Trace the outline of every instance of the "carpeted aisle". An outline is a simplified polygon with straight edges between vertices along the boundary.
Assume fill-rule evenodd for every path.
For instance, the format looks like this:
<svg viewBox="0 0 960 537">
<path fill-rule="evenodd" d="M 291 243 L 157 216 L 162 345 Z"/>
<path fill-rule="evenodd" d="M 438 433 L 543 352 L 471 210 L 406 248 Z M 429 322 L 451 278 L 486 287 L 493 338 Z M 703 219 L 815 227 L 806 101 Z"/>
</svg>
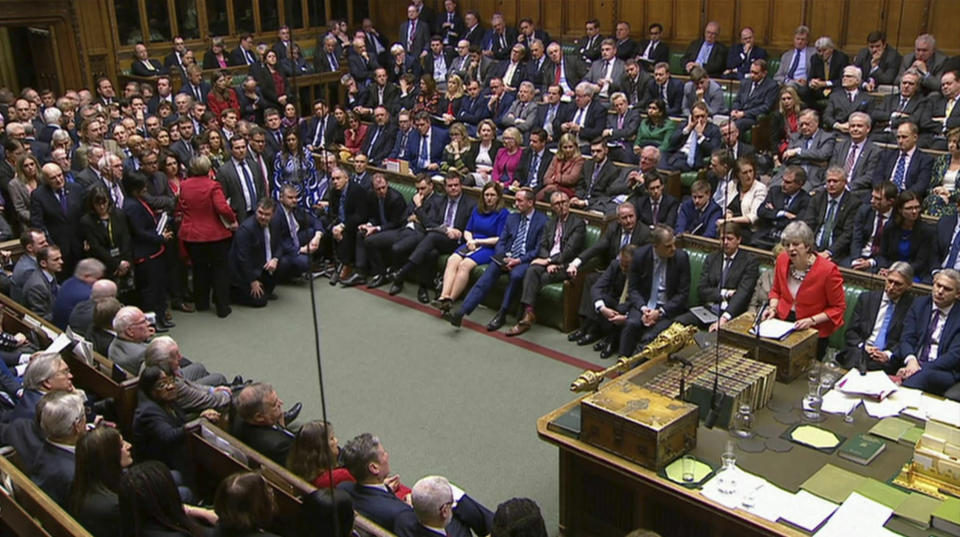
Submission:
<svg viewBox="0 0 960 537">
<path fill-rule="evenodd" d="M 482 329 L 493 313 L 481 307 L 471 318 L 481 324 L 478 332 L 465 326 L 458 331 L 414 300 L 415 285 L 391 300 L 383 293 L 330 287 L 324 278 L 316 284 L 328 416 L 342 445 L 359 432 L 378 434 L 390 455 L 392 469 L 409 487 L 426 474 L 443 474 L 492 509 L 513 496 L 529 496 L 540 504 L 552 535 L 558 524 L 558 449 L 537 439 L 535 419 L 575 397 L 567 388 L 584 364 L 603 364 L 595 353 L 567 342 L 564 333 L 536 325 L 523 340 L 554 350 L 549 357 L 502 338 L 491 337 Z M 210 370 L 271 382 L 288 406 L 302 400 L 304 407 L 299 422 L 322 416 L 307 285 L 279 287 L 280 299 L 259 310 L 235 306 L 229 319 L 219 320 L 211 313 L 176 314 L 177 327 L 171 333 L 186 356 L 203 362 Z"/>
</svg>

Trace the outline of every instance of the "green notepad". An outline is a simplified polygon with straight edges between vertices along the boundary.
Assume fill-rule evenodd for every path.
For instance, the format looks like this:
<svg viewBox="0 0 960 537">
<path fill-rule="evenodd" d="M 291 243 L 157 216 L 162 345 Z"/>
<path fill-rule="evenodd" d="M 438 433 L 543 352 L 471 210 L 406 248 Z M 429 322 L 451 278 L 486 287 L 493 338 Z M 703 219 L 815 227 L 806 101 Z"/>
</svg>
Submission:
<svg viewBox="0 0 960 537">
<path fill-rule="evenodd" d="M 914 492 L 909 494 L 905 500 L 895 508 L 894 514 L 924 529 L 929 528 L 932 514 L 939 506 L 942 502 L 941 500 L 927 496 L 920 493 Z"/>
<path fill-rule="evenodd" d="M 895 509 L 908 498 L 909 494 L 887 484 L 873 479 L 869 478 L 854 490 L 865 497 L 890 508 Z"/>
<path fill-rule="evenodd" d="M 813 494 L 838 504 L 843 503 L 851 493 L 857 489 L 868 478 L 832 465 L 826 464 L 802 484 L 801 488 Z"/>
<path fill-rule="evenodd" d="M 932 512 L 932 525 L 936 528 L 954 535 L 960 535 L 960 499 L 950 497 L 944 501 Z"/>
<path fill-rule="evenodd" d="M 915 426 L 900 436 L 899 442 L 908 445 L 912 447 L 916 445 L 920 438 L 923 434 L 925 430 L 923 427 Z"/>
<path fill-rule="evenodd" d="M 899 441 L 910 429 L 914 428 L 914 423 L 897 417 L 883 418 L 871 428 L 869 433 L 879 437 L 895 441 Z"/>
<path fill-rule="evenodd" d="M 864 434 L 857 434 L 849 439 L 839 448 L 838 455 L 841 457 L 861 464 L 866 465 L 873 461 L 886 447 L 885 442 L 870 435 Z"/>
</svg>

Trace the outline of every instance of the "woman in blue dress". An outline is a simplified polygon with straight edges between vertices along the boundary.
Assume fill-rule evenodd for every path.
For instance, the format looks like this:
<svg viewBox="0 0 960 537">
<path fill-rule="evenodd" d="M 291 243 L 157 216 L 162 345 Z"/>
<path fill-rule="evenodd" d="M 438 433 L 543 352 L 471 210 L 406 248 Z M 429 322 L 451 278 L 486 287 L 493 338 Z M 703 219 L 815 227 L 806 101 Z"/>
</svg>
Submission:
<svg viewBox="0 0 960 537">
<path fill-rule="evenodd" d="M 464 231 L 464 243 L 447 259 L 441 294 L 433 305 L 443 311 L 449 311 L 453 301 L 461 295 L 469 282 L 470 272 L 475 266 L 489 263 L 506 221 L 509 211 L 501 206 L 503 187 L 499 182 L 489 182 L 483 188 L 481 194 L 481 203 L 473 211 Z"/>
<path fill-rule="evenodd" d="M 319 185 L 318 173 L 312 156 L 301 143 L 298 129 L 294 127 L 287 130 L 284 136 L 284 145 L 274 161 L 272 192 L 273 197 L 277 197 L 285 184 L 290 183 L 296 187 L 301 198 L 301 204 L 306 207 L 311 207 L 320 201 L 318 197 Z"/>
</svg>

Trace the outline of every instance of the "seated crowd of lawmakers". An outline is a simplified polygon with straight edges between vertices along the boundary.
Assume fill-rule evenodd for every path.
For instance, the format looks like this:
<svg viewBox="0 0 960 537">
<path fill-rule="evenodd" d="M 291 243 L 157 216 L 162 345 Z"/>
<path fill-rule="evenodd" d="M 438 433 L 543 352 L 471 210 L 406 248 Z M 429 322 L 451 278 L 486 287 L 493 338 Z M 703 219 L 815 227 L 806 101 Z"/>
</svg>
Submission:
<svg viewBox="0 0 960 537">
<path fill-rule="evenodd" d="M 683 57 L 687 83 L 671 77 L 661 24 L 650 25 L 648 41 L 632 41 L 628 22 L 618 22 L 615 37 L 603 37 L 595 20 L 570 55 L 526 18 L 516 30 L 495 14 L 488 29 L 449 0 L 440 14 L 415 1 L 391 46 L 367 19 L 351 38 L 339 24 L 316 40 L 315 70 L 344 72 L 345 105 L 312 102 L 312 117 L 300 118 L 290 76 L 304 62 L 286 27 L 271 48 L 245 35 L 231 54 L 216 39 L 203 67 L 251 66 L 240 87 L 222 70 L 209 83 L 180 38 L 164 63 L 138 44 L 131 72 L 156 80 L 128 83 L 119 99 L 107 77 L 97 80 L 95 91 L 24 91 L 18 99 L 0 89 L 4 125 L 0 235 L 19 236 L 24 254 L 0 279 L 3 292 L 60 328 L 69 327 L 141 383 L 131 448 L 118 434 L 87 429 L 108 406 L 73 387 L 69 369 L 58 354 L 36 352 L 23 334 L 0 334 L 0 441 L 16 446 L 28 475 L 98 535 L 134 534 L 131 524 L 199 535 L 194 519 L 216 524 L 216 515 L 194 506 L 160 515 L 166 500 L 148 495 L 170 490 L 188 505 L 196 482 L 186 443 L 188 416 L 228 422 L 240 440 L 319 487 L 342 483 L 356 510 L 399 535 L 488 534 L 497 526 L 492 513 L 438 476 L 423 479 L 410 490 L 391 476 L 388 455 L 376 437 L 360 434 L 340 450 L 329 423 L 315 422 L 290 430 L 300 405 L 287 410 L 270 384 L 227 378 L 187 359 L 166 332 L 174 325 L 167 307 L 229 316 L 232 304 L 265 307 L 279 284 L 326 275 L 331 285 L 382 287 L 397 295 L 408 280 L 418 282 L 417 299 L 435 306 L 457 328 L 505 275 L 506 291 L 486 330 L 497 331 L 515 314 L 508 337 L 531 330 L 541 288 L 585 273 L 579 327 L 568 339 L 605 357 L 631 355 L 675 321 L 711 330 L 748 310 L 758 310 L 772 296 L 773 270 L 759 275 L 759 258 L 741 247 L 788 248 L 778 262 L 806 250 L 829 264 L 882 275 L 887 285 L 861 295 L 846 332 L 843 365 L 886 370 L 919 388 L 955 397 L 960 368 L 960 230 L 960 117 L 958 72 L 928 34 L 917 37 L 914 52 L 902 57 L 877 31 L 852 61 L 825 36 L 808 46 L 809 29 L 800 27 L 774 75 L 748 27 L 729 52 L 712 21 Z M 707 256 L 698 286 L 704 306 L 718 317 L 711 325 L 689 310 L 690 261 L 676 240 L 683 233 L 720 239 L 720 249 Z M 219 523 L 266 525 L 270 509 L 230 505 L 229 494 L 264 484 L 233 475 L 218 492 Z M 391 159 L 407 161 L 417 190 L 409 202 L 375 167 Z M 703 171 L 682 200 L 665 193 L 666 176 L 672 172 Z M 757 151 L 740 138 L 762 119 L 770 123 L 770 151 Z M 596 243 L 586 247 L 588 214 L 615 216 Z M 739 79 L 738 93 L 729 103 L 716 79 Z M 933 295 L 914 298 L 914 282 L 933 284 Z M 883 85 L 900 87 L 880 100 L 869 94 Z M 240 518 L 231 508 L 268 515 Z M 479 188 L 479 198 L 464 193 L 463 186 Z M 932 226 L 920 214 L 940 218 Z"/>
</svg>

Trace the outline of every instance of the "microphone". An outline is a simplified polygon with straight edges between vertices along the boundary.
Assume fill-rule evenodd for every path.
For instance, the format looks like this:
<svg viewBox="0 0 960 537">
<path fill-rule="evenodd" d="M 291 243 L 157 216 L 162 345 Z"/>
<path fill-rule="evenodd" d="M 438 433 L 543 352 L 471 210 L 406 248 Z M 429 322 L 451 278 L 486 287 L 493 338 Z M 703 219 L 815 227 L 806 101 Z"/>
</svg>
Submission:
<svg viewBox="0 0 960 537">
<path fill-rule="evenodd" d="M 668 362 L 677 362 L 681 363 L 684 367 L 693 367 L 693 363 L 689 359 L 685 358 L 675 355 L 669 355 L 668 358 Z"/>
</svg>

